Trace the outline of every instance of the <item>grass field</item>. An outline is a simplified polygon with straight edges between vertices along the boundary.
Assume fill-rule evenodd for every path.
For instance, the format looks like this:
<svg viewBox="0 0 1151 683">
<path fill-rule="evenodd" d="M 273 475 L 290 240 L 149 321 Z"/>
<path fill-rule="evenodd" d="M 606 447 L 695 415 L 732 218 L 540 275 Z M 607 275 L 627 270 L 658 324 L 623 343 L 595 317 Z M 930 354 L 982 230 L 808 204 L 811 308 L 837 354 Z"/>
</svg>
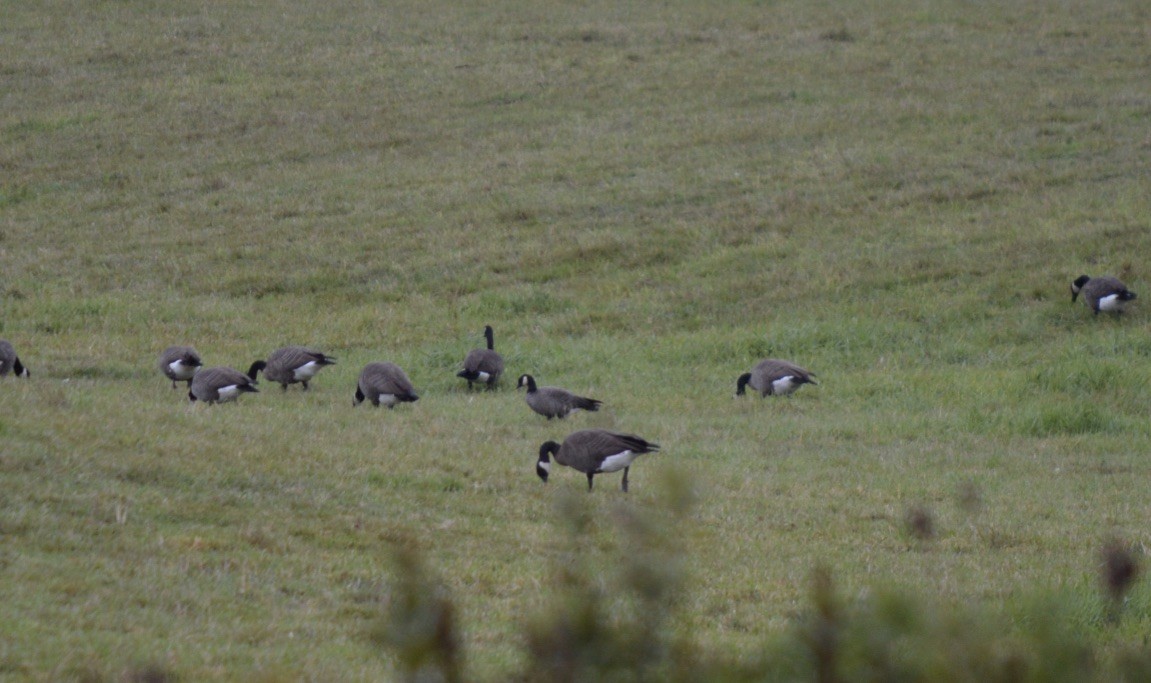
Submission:
<svg viewBox="0 0 1151 683">
<path fill-rule="evenodd" d="M 1143 555 L 1151 537 L 1147 255 L 1151 250 L 1151 82 L 1147 81 L 1150 8 L 1139 2 L 1019 3 L 884 2 L 412 2 L 245 3 L 119 0 L 85 3 L 0 1 L 0 337 L 14 342 L 32 378 L 0 382 L 0 679 L 112 681 L 153 666 L 189 680 L 381 680 L 395 671 L 371 635 L 389 602 L 394 547 L 413 546 L 457 602 L 468 679 L 500 680 L 524 665 L 525 631 L 557 591 L 557 570 L 574 551 L 607 589 L 635 543 L 618 521 L 628 513 L 667 518 L 684 574 L 672 630 L 736 660 L 763 652 L 808 608 L 811 572 L 824 565 L 847 600 L 891 588 L 1028 629 L 1036 602 L 1056 601 L 1067 625 L 1103 651 L 1147 645 L 1151 592 L 1137 585 L 1118 624 L 1108 621 L 1098 577 L 1100 547 L 1117 537 Z M 340 359 L 304 392 L 269 385 L 229 406 L 190 405 L 154 368 L 161 348 L 193 343 L 211 365 L 247 366 L 282 344 L 310 344 Z M 664 446 L 635 465 L 626 497 L 616 475 L 602 475 L 589 496 L 580 473 L 557 469 L 546 487 L 533 474 L 538 444 L 590 425 L 634 432 Z M 765 356 L 785 357 L 818 373 L 820 383 L 789 398 L 733 400 L 736 377 Z M 393 411 L 351 406 L 359 368 L 379 359 L 404 366 L 423 398 Z M 512 388 L 520 372 L 605 401 L 603 411 L 547 423 Z M 1092 315 L 1067 289 L 1079 273 L 1120 275 L 1141 296 L 1124 316 Z M 489 323 L 508 368 L 502 391 L 469 393 L 454 373 Z M 927 510 L 935 534 L 919 540 L 904 525 L 909 509 Z M 690 481 L 694 503 L 682 517 L 667 511 L 678 480 Z M 575 492 L 590 521 L 578 530 L 563 517 Z"/>
</svg>

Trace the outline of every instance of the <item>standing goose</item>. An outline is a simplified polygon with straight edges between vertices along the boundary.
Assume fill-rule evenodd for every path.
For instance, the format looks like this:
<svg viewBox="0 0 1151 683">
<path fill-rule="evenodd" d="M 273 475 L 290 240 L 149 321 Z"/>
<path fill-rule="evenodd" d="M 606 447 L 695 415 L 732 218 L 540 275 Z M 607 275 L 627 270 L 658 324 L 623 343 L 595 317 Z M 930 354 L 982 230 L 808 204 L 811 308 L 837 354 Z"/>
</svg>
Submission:
<svg viewBox="0 0 1151 683">
<path fill-rule="evenodd" d="M 263 370 L 267 379 L 281 384 L 285 392 L 289 384 L 301 383 L 304 390 L 308 390 L 308 383 L 323 367 L 334 364 L 337 360 L 320 352 L 303 346 L 288 346 L 276 350 L 270 354 L 266 361 L 258 360 L 251 365 L 248 374 L 249 379 L 256 380 L 258 371 Z"/>
<path fill-rule="evenodd" d="M 550 472 L 550 462 L 549 455 L 554 456 L 556 462 L 586 474 L 590 492 L 593 485 L 594 474 L 623 470 L 622 491 L 628 492 L 628 475 L 631 463 L 641 454 L 659 451 L 659 445 L 633 435 L 617 433 L 600 429 L 588 429 L 574 432 L 567 437 L 561 446 L 554 441 L 547 441 L 540 446 L 536 470 L 539 477 L 546 483 Z"/>
<path fill-rule="evenodd" d="M 399 402 L 415 402 L 420 398 L 415 392 L 411 382 L 403 370 L 396 364 L 389 362 L 374 362 L 366 365 L 359 376 L 353 406 L 357 406 L 367 398 L 376 408 L 382 403 L 391 409 Z"/>
<path fill-rule="evenodd" d="M 562 388 L 546 386 L 538 387 L 533 377 L 528 374 L 520 375 L 517 385 L 517 389 L 527 386 L 525 400 L 533 411 L 550 419 L 554 417 L 563 418 L 577 410 L 597 411 L 602 403 L 598 400 L 578 396 Z"/>
<path fill-rule="evenodd" d="M 190 390 L 193 376 L 202 365 L 202 359 L 196 350 L 190 346 L 177 345 L 168 347 L 159 356 L 159 369 L 172 383 L 172 388 L 175 389 L 177 381 L 186 381 Z"/>
<path fill-rule="evenodd" d="M 759 362 L 751 371 L 740 376 L 737 381 L 737 395 L 745 395 L 745 387 L 750 385 L 752 389 L 761 393 L 761 398 L 770 395 L 790 395 L 803 384 L 809 384 L 817 385 L 813 378 L 814 374 L 790 362 L 776 359 L 766 359 Z"/>
<path fill-rule="evenodd" d="M 191 402 L 202 401 L 209 404 L 222 403 L 236 400 L 241 393 L 258 392 L 253 379 L 239 371 L 229 367 L 210 367 L 197 371 L 190 382 L 189 389 L 189 398 Z"/>
<path fill-rule="evenodd" d="M 487 344 L 487 349 L 473 349 L 467 355 L 464 361 L 464 369 L 456 375 L 467 380 L 469 390 L 471 390 L 474 382 L 484 382 L 489 390 L 494 388 L 504 370 L 504 362 L 500 354 L 494 350 L 494 336 L 492 326 L 485 326 L 484 334 Z"/>
<path fill-rule="evenodd" d="M 1113 311 L 1117 313 L 1122 313 L 1127 303 L 1136 298 L 1136 294 L 1129 291 L 1124 283 L 1116 278 L 1108 276 L 1093 278 L 1086 275 L 1081 275 L 1071 284 L 1072 302 L 1082 293 L 1084 303 L 1091 308 L 1096 315 L 1101 311 Z"/>
<path fill-rule="evenodd" d="M 30 378 L 30 373 L 20 360 L 13 345 L 8 340 L 0 340 L 0 377 L 6 376 L 11 373 L 18 377 Z"/>
</svg>

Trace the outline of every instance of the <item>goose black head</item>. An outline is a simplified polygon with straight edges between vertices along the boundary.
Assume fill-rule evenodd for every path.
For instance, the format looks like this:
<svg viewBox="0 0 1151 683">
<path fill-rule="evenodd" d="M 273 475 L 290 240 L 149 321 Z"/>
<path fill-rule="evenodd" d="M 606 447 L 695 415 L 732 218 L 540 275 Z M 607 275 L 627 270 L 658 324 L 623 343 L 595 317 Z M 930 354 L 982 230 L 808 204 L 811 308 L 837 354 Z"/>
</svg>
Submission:
<svg viewBox="0 0 1151 683">
<path fill-rule="evenodd" d="M 1091 278 L 1087 275 L 1081 275 L 1071 283 L 1072 302 L 1076 301 L 1077 297 L 1081 290 Z"/>
<path fill-rule="evenodd" d="M 258 372 L 263 370 L 267 367 L 267 363 L 262 360 L 258 360 L 253 362 L 247 374 L 251 380 L 256 381 Z"/>
<path fill-rule="evenodd" d="M 550 456 L 556 453 L 559 448 L 559 444 L 554 441 L 548 441 L 541 444 L 539 452 L 539 458 L 537 462 L 536 469 L 537 474 L 545 484 L 548 480 L 551 462 Z"/>
</svg>

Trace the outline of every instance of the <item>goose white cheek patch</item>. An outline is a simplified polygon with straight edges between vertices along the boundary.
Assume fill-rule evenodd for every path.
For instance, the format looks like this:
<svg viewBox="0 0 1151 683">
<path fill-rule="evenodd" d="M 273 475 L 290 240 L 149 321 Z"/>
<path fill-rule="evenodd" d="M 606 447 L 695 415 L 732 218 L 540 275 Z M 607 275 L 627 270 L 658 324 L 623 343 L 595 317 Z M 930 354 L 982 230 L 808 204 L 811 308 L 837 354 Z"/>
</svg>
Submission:
<svg viewBox="0 0 1151 683">
<path fill-rule="evenodd" d="M 551 465 L 549 462 L 545 462 L 539 461 L 537 463 L 537 467 L 545 472 L 550 473 Z"/>
</svg>

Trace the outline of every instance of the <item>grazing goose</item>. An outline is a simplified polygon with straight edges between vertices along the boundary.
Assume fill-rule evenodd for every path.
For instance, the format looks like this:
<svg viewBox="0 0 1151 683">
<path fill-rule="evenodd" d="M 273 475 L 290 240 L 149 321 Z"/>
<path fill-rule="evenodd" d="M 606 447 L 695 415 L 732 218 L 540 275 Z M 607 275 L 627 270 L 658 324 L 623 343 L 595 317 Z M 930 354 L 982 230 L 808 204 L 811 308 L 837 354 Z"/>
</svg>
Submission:
<svg viewBox="0 0 1151 683">
<path fill-rule="evenodd" d="M 744 395 L 747 386 L 761 393 L 761 398 L 770 395 L 790 395 L 803 384 L 808 383 L 817 385 L 813 378 L 814 374 L 790 362 L 776 359 L 766 359 L 759 362 L 750 373 L 745 373 L 738 378 L 736 395 Z"/>
<path fill-rule="evenodd" d="M 1116 278 L 1107 276 L 1093 278 L 1086 275 L 1081 275 L 1071 284 L 1072 302 L 1082 293 L 1086 305 L 1090 307 L 1096 315 L 1101 311 L 1113 311 L 1117 313 L 1122 313 L 1125 306 L 1128 302 L 1136 298 L 1136 294 L 1129 291 L 1124 283 Z"/>
<path fill-rule="evenodd" d="M 489 390 L 494 388 L 504 370 L 504 362 L 500 354 L 494 350 L 494 339 L 492 326 L 485 326 L 484 334 L 487 344 L 487 349 L 473 349 L 467 355 L 464 361 L 464 369 L 456 375 L 467 380 L 469 390 L 471 390 L 474 382 L 484 382 Z"/>
<path fill-rule="evenodd" d="M 414 391 L 411 381 L 399 366 L 390 362 L 374 362 L 366 365 L 359 376 L 353 406 L 357 406 L 367 398 L 376 408 L 382 403 L 391 409 L 399 402 L 415 402 L 420 398 Z"/>
<path fill-rule="evenodd" d="M 30 377 L 29 371 L 21 362 L 12 344 L 6 340 L 0 340 L 0 377 L 7 376 L 10 372 L 19 377 Z"/>
<path fill-rule="evenodd" d="M 168 347 L 159 356 L 159 370 L 172 381 L 172 388 L 175 389 L 177 381 L 187 381 L 189 390 L 193 376 L 202 365 L 202 359 L 195 349 L 190 346 L 177 345 Z"/>
<path fill-rule="evenodd" d="M 202 369 L 196 372 L 189 385 L 189 398 L 191 402 L 202 401 L 209 404 L 222 403 L 236 400 L 241 393 L 252 392 L 258 392 L 253 379 L 239 371 L 229 367 L 211 367 Z"/>
<path fill-rule="evenodd" d="M 659 451 L 659 445 L 633 435 L 623 434 L 600 429 L 588 429 L 574 432 L 567 437 L 561 446 L 554 441 L 547 441 L 540 446 L 539 457 L 536 468 L 537 474 L 546 484 L 550 469 L 549 455 L 554 456 L 556 462 L 586 474 L 590 492 L 595 474 L 623 470 L 622 491 L 628 492 L 628 475 L 631 463 L 641 454 Z"/>
<path fill-rule="evenodd" d="M 289 384 L 300 382 L 304 390 L 308 390 L 308 383 L 323 367 L 337 363 L 335 359 L 318 351 L 301 346 L 286 346 L 271 353 L 266 361 L 258 360 L 251 365 L 247 376 L 256 381 L 258 371 L 263 370 L 267 379 L 281 384 L 285 392 Z"/>
<path fill-rule="evenodd" d="M 577 410 L 597 411 L 602 403 L 598 400 L 578 396 L 562 388 L 546 386 L 538 387 L 533 377 L 528 374 L 520 375 L 517 385 L 517 389 L 526 387 L 526 402 L 533 411 L 550 419 L 554 417 L 563 418 Z"/>
</svg>

